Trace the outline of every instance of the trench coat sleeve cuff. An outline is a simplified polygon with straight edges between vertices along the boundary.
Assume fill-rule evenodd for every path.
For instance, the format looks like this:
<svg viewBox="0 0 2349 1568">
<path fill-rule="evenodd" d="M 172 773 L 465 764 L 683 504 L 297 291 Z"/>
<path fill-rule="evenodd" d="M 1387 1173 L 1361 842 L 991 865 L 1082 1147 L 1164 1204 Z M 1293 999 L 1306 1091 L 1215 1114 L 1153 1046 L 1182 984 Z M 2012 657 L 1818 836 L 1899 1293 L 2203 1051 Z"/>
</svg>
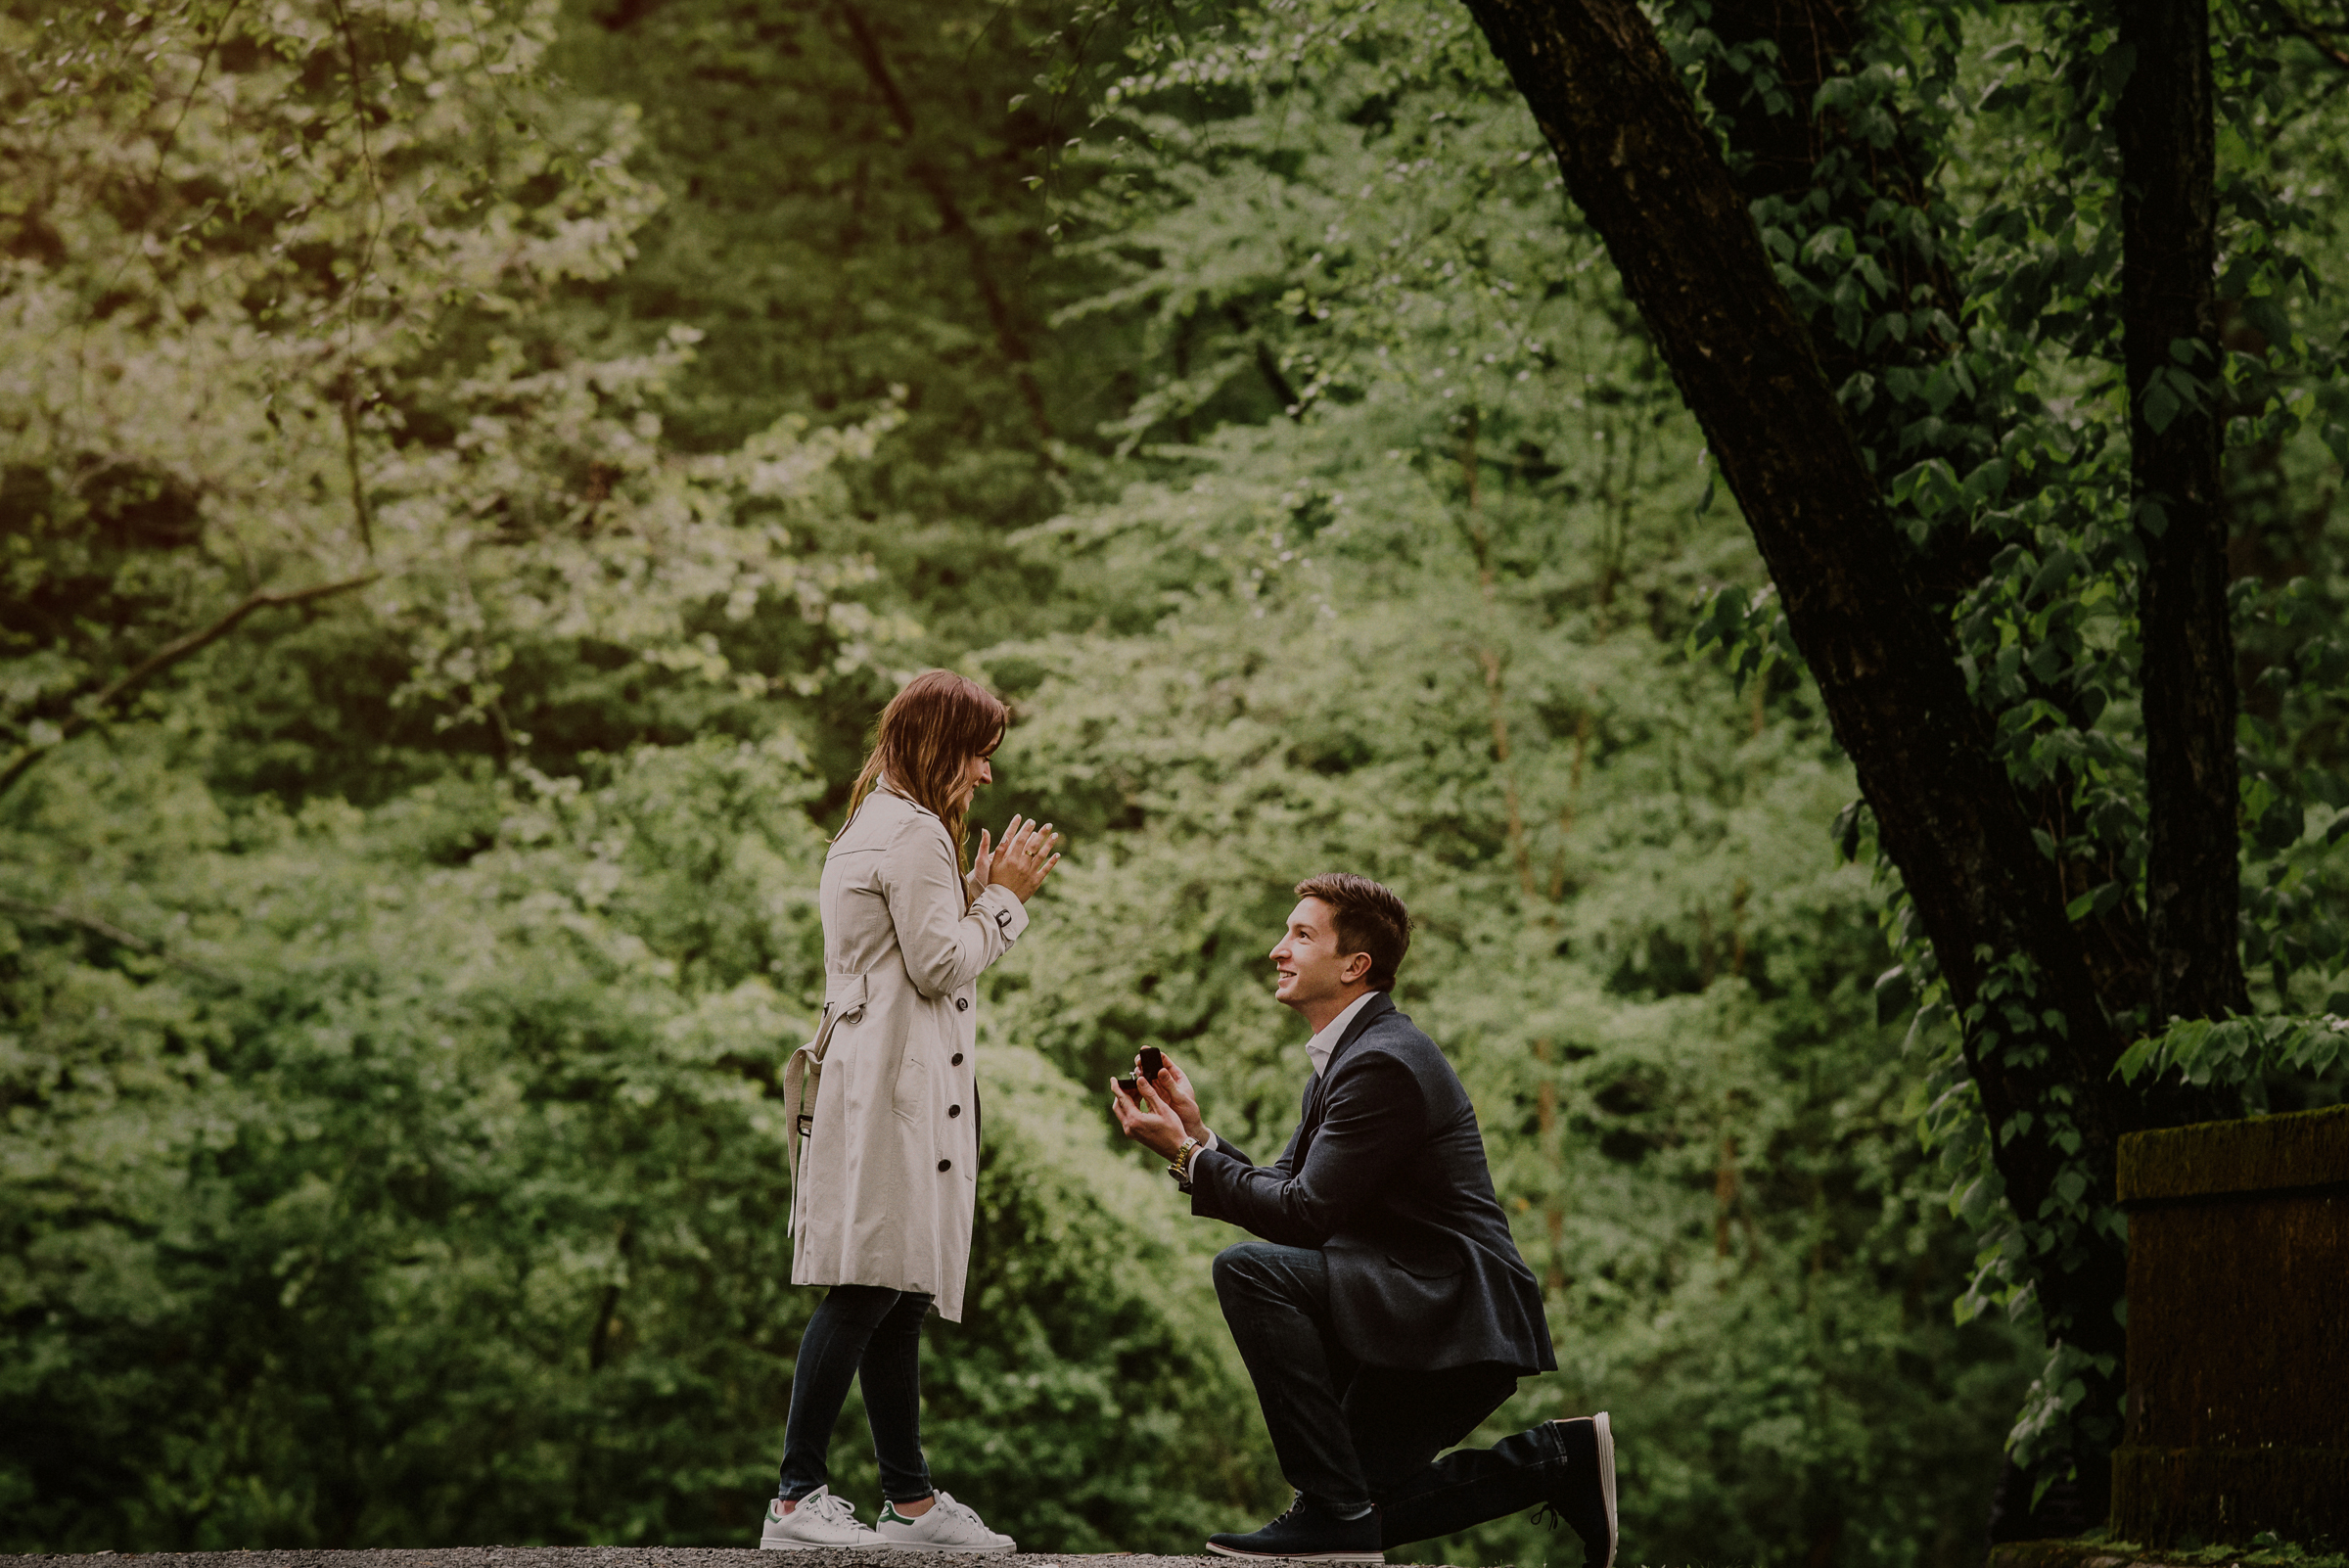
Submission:
<svg viewBox="0 0 2349 1568">
<path fill-rule="evenodd" d="M 998 884 L 990 884 L 980 894 L 973 906 L 974 911 L 994 924 L 1007 946 L 1018 939 L 1028 926 L 1030 918 L 1025 904 L 1010 891 Z"/>
</svg>

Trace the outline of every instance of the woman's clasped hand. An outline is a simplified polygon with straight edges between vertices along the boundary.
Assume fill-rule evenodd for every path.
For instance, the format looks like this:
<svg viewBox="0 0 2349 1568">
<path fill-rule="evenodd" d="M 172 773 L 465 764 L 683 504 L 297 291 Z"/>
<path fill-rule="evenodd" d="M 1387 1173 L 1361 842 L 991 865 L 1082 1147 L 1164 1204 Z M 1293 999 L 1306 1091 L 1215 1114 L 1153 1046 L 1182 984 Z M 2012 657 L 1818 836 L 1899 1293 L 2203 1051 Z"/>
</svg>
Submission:
<svg viewBox="0 0 2349 1568">
<path fill-rule="evenodd" d="M 1040 825 L 1015 814 L 999 845 L 992 844 L 989 834 L 982 829 L 969 879 L 970 894 L 974 899 L 989 885 L 1003 886 L 1025 904 L 1062 858 L 1058 851 L 1064 839 L 1049 822 Z"/>
</svg>

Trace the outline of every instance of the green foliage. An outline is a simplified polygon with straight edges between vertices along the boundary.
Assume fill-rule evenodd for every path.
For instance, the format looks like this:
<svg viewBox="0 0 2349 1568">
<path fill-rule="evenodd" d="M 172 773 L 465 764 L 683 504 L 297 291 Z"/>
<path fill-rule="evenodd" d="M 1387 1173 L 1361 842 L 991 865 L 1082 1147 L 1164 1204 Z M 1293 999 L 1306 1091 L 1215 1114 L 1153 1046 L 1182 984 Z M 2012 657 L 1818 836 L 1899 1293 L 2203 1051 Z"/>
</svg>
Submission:
<svg viewBox="0 0 2349 1568">
<path fill-rule="evenodd" d="M 2277 553 L 2294 564 L 2239 567 L 2234 599 L 2246 668 L 2280 661 L 2247 684 L 2243 726 L 2244 961 L 2270 969 L 2274 1019 L 2221 1025 L 2214 1058 L 2198 1026 L 2180 1026 L 2165 1052 L 2143 976 L 2146 831 L 2137 610 L 2144 538 L 2163 531 L 2158 506 L 2132 504 L 2121 351 L 2118 161 L 2109 127 L 2131 64 L 2104 7 L 2067 5 L 2029 17 L 1965 4 L 1868 8 L 1855 48 L 1805 106 L 1787 100 L 1773 47 L 1725 43 L 1695 3 L 1676 9 L 1681 61 L 1720 116 L 1816 114 L 1823 146 L 1802 189 L 1761 196 L 1754 209 L 1788 293 L 1807 313 L 1927 594 L 1947 614 L 1959 656 L 2085 939 L 2105 1006 L 2127 1032 L 2156 1032 L 2123 1061 L 2131 1083 L 2149 1065 L 2184 1067 L 2189 1083 L 2246 1087 L 2255 1103 L 2338 1095 L 2331 1057 L 2293 1049 L 2309 1028 L 2281 1021 L 2318 1005 L 2349 963 L 2349 932 L 2333 913 L 2349 866 L 2316 831 L 2339 805 L 2341 689 L 2329 628 L 2340 621 L 2344 540 L 2327 490 L 2342 455 L 2338 311 L 2319 301 L 2317 266 L 2335 218 L 2305 201 L 2307 162 L 2337 160 L 2327 83 L 2255 7 L 2216 12 L 2221 151 L 2223 364 L 2183 342 L 2145 392 L 2146 422 L 2158 431 L 2185 406 L 2216 400 L 2225 419 L 2238 555 Z M 1983 1124 L 1972 1074 L 2048 1065 L 2061 1050 L 2022 954 L 1996 955 L 2003 969 L 1960 1018 L 1948 1003 L 1936 961 L 1896 880 L 1885 906 L 1902 991 L 1918 1002 L 1916 1041 L 1937 1042 L 1921 1128 L 1949 1170 L 1953 1207 L 1982 1229 L 1981 1271 L 1958 1308 L 1964 1318 L 1993 1302 L 2045 1319 L 2050 1357 L 2010 1441 L 2020 1459 L 2062 1466 L 2081 1445 L 2109 1447 L 2115 1428 L 2073 1429 L 2083 1365 L 2110 1377 L 2112 1360 L 2064 1343 L 2073 1326 L 2050 1285 L 2124 1224 L 2083 1150 L 2077 1107 L 2053 1098 L 1993 1130 Z M 1766 601 L 1725 589 L 1701 616 L 1695 643 L 1724 645 L 1743 671 L 1776 657 L 1784 623 Z M 2066 1165 L 2043 1213 L 2007 1205 L 1990 1153 L 2014 1138 L 2049 1149 Z M 1847 855 L 1871 827 L 1853 813 L 1837 829 Z M 2303 654 L 2278 628 L 2296 620 L 2318 631 Z"/>
<path fill-rule="evenodd" d="M 1116 409 L 1126 344 L 1109 336 L 1053 332 L 1050 315 L 1082 287 L 1082 271 L 1058 258 L 1028 181 L 1039 150 L 1058 141 L 1055 107 L 1025 92 L 1038 64 L 1066 58 L 1053 3 L 930 6 L 776 0 L 580 0 L 550 61 L 580 92 L 640 107 L 643 150 L 629 164 L 668 198 L 635 236 L 640 258 L 574 307 L 594 341 L 643 353 L 682 324 L 698 333 L 693 365 L 668 383 L 660 400 L 669 439 L 690 450 L 721 450 L 787 416 L 832 427 L 890 417 L 886 460 L 843 469 L 850 528 L 836 536 L 873 561 L 927 632 L 912 660 L 948 663 L 963 649 L 1055 622 L 1049 567 L 1008 547 L 1008 530 L 1046 520 L 1092 476 L 1091 428 Z M 888 683 L 853 682 L 815 744 L 853 748 Z"/>
<path fill-rule="evenodd" d="M 444 1541 L 731 1539 L 752 1525 L 775 1456 L 794 1349 L 815 1293 L 791 1289 L 777 1075 L 821 988 L 812 890 L 823 845 L 802 809 L 816 787 L 788 740 L 651 749 L 579 777 L 420 788 L 370 813 L 320 802 L 299 814 L 226 815 L 149 756 L 44 780 L 9 842 L 15 863 L 46 861 L 60 895 L 180 926 L 176 972 L 106 945 L 41 943 L 38 922 L 12 922 L 6 1068 L 10 1159 L 6 1475 L 12 1542 L 89 1549 L 121 1539 L 205 1546 Z M 1216 1325 L 1198 1239 L 1152 1216 L 1153 1183 L 1073 1130 L 1075 1091 L 1016 1046 L 990 1045 L 988 1166 L 982 1330 L 936 1328 L 931 1451 L 1009 1527 L 1078 1544 L 1189 1536 L 1224 1499 L 1266 1495 L 1241 1378 Z M 1209 1459 L 1205 1494 L 1163 1483 L 1169 1458 Z M 161 804 L 178 819 L 168 846 L 150 840 L 136 817 Z M 845 1440 L 843 1479 L 870 1481 L 871 1458 Z"/>
<path fill-rule="evenodd" d="M 896 676 L 925 661 L 983 671 L 1016 706 L 984 818 L 1033 810 L 1076 837 L 984 1013 L 985 1154 L 969 1319 L 926 1340 L 926 1443 L 941 1480 L 1036 1550 L 1181 1549 L 1284 1499 L 1205 1270 L 1228 1232 L 1194 1222 L 1100 1116 L 1097 1085 L 1144 1042 L 1187 1064 L 1222 1131 L 1258 1153 L 1285 1137 L 1305 1069 L 1259 966 L 1299 876 L 1340 864 L 1392 881 L 1421 918 L 1399 998 L 1461 1068 L 1561 1357 L 1494 1425 L 1608 1407 L 1622 1434 L 1629 1548 L 1641 1559 L 1955 1564 L 1973 1555 L 2003 1434 L 2058 1444 L 2080 1368 L 2028 1350 L 2029 1260 L 2113 1216 L 2085 1188 L 2043 1217 L 2006 1212 L 1952 1023 L 2034 1050 L 2028 975 L 1956 1021 L 1899 890 L 1853 864 L 1874 834 L 1716 471 L 1467 15 L 1434 0 L 1307 1 L 1239 12 L 755 3 L 189 6 L 127 24 L 30 2 L 0 10 L 13 180 L 0 211 L 0 728 L 30 768 L 0 797 L 0 1532 L 13 1549 L 515 1542 L 743 1543 L 763 1499 L 810 1292 L 789 1288 L 775 1077 L 821 992 L 814 877 L 866 724 Z M 1888 3 L 1820 101 L 1858 149 L 1756 208 L 1787 287 L 1858 370 L 1844 400 L 1953 621 L 2081 922 L 2125 928 L 2143 899 L 2129 515 L 2109 301 L 2111 174 L 2093 117 L 2116 70 L 2094 14 Z M 2271 980 L 2273 1014 L 2147 1039 L 2127 1063 L 2314 1103 L 2338 1092 L 2317 1013 L 2342 1011 L 2340 400 L 2330 376 L 2341 138 L 2308 55 L 2230 23 L 2230 356 L 2171 384 L 2230 408 L 2246 701 L 2247 955 Z M 1668 8 L 1673 47 L 1716 113 L 1788 98 L 1769 52 L 1721 41 L 1698 7 Z M 269 610 L 116 691 L 141 662 L 260 593 L 367 578 L 340 597 Z M 1513 1519 L 1430 1548 L 1451 1561 L 1543 1561 L 1569 1547 Z M 878 1484 L 853 1401 L 833 1452 L 840 1489 L 867 1502 Z"/>
<path fill-rule="evenodd" d="M 2260 1086 L 2264 1078 L 2279 1068 L 2303 1075 L 2330 1077 L 2339 1070 L 2349 1047 L 2349 1020 L 2328 1014 L 2312 1018 L 2282 1017 L 2179 1020 L 2166 1031 L 2140 1040 L 2123 1056 L 2117 1070 L 2132 1081 L 2143 1073 L 2174 1073 L 2194 1084 L 2219 1083 Z"/>
<path fill-rule="evenodd" d="M 581 353 L 549 297 L 617 272 L 659 192 L 627 171 L 633 113 L 553 92 L 542 71 L 555 10 L 519 3 L 343 25 L 338 7 L 188 7 L 118 29 L 79 7 L 3 23 L 16 61 L 7 153 L 38 197 L 4 216 L 10 254 L 0 346 L 18 372 L 0 392 L 6 465 L 8 680 L 0 693 L 0 738 L 24 761 L 77 726 L 109 716 L 116 686 L 169 639 L 217 622 L 248 596 L 342 583 L 364 590 L 365 630 L 292 662 L 315 680 L 353 656 L 382 668 L 352 683 L 379 722 L 464 733 L 478 754 L 540 760 L 734 721 L 741 702 L 775 689 L 805 695 L 888 652 L 910 628 L 854 602 L 872 568 L 822 533 L 845 508 L 830 470 L 868 454 L 895 412 L 818 432 L 784 414 L 719 451 L 689 455 L 665 442 L 653 403 L 701 332 L 684 322 L 621 355 Z M 582 723 L 597 672 L 618 664 L 638 687 Z M 299 785 L 372 795 L 348 770 Z M 531 753 L 541 723 L 555 746 Z"/>
<path fill-rule="evenodd" d="M 1759 577 L 1733 517 L 1696 514 L 1707 471 L 1588 234 L 1555 218 L 1555 184 L 1505 80 L 1455 12 L 1296 7 L 1142 62 L 1091 134 L 1102 185 L 1078 244 L 1122 276 L 1078 317 L 1138 315 L 1160 354 L 1119 438 L 1158 461 L 1156 476 L 1036 535 L 1113 611 L 1088 634 L 1006 643 L 980 656 L 1029 715 L 1000 754 L 1006 774 L 1091 846 L 1060 873 L 1064 933 L 1017 951 L 996 984 L 1000 1019 L 1082 1082 L 1098 1083 L 1142 1042 L 1162 1045 L 1194 1073 L 1219 1130 L 1255 1151 L 1284 1138 L 1302 1086 L 1292 1035 L 1264 997 L 1261 955 L 1304 873 L 1341 865 L 1388 880 L 1419 919 L 1397 999 L 1451 1050 L 1478 1103 L 1500 1192 L 1548 1297 L 1562 1372 L 1525 1386 L 1487 1438 L 1543 1416 L 1610 1407 L 1624 1437 L 1627 1530 L 1644 1556 L 1771 1559 L 1843 1551 L 1909 1563 L 1970 1550 L 2022 1367 L 2004 1324 L 1952 1325 L 1938 1305 L 1963 1285 L 1965 1249 L 1908 1135 L 1910 1072 L 1861 978 L 1884 967 L 1866 880 L 1825 854 L 1817 830 L 1851 790 L 1811 689 L 1782 668 L 1734 686 L 1681 655 L 1694 590 L 1723 576 Z M 1432 1547 L 1450 1561 L 1541 1560 L 1559 1548 L 1518 1519 Z"/>
<path fill-rule="evenodd" d="M 871 557 L 852 487 L 922 389 L 813 428 L 788 398 L 682 450 L 660 412 L 692 389 L 694 321 L 605 340 L 589 317 L 659 194 L 628 169 L 633 113 L 570 91 L 546 73 L 549 7 L 393 8 L 182 8 L 122 34 L 78 8 L 9 20 L 16 156 L 68 200 L 11 211 L 9 317 L 6 720 L 27 771 L 0 803 L 10 1354 L 0 1489 L 16 1545 L 740 1539 L 769 1483 L 794 1349 L 814 1293 L 790 1289 L 773 1078 L 821 986 L 812 905 L 823 798 L 916 628 Z M 986 1131 L 991 1171 L 980 1256 L 1054 1255 L 1001 1270 L 989 1326 L 935 1336 L 931 1448 L 1000 1525 L 1048 1541 L 1189 1540 L 1232 1505 L 1267 1502 L 1263 1448 L 1190 1232 L 1135 1233 L 1136 1181 L 1095 1136 L 1070 1140 L 1070 1097 L 1003 1042 Z M 261 591 L 361 576 L 365 594 L 294 617 L 266 610 L 126 689 L 141 662 Z M 844 1433 L 841 1477 L 870 1491 L 871 1459 Z"/>
</svg>

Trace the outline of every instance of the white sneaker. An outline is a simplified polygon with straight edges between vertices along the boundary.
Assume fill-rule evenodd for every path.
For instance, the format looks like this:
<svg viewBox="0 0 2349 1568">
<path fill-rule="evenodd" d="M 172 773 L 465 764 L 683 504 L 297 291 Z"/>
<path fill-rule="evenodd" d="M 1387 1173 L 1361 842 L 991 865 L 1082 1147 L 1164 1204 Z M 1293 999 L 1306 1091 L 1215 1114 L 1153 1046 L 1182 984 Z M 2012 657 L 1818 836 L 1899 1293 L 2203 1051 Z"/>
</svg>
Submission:
<svg viewBox="0 0 2349 1568">
<path fill-rule="evenodd" d="M 769 1502 L 759 1546 L 763 1549 L 786 1550 L 845 1549 L 855 1550 L 885 1549 L 890 1544 L 879 1533 L 859 1522 L 851 1503 L 829 1493 L 828 1487 L 821 1487 L 798 1500 L 796 1506 L 786 1513 L 780 1498 Z"/>
<path fill-rule="evenodd" d="M 922 1550 L 978 1554 L 1005 1554 L 1017 1549 L 1014 1539 L 989 1530 L 974 1510 L 954 1499 L 943 1490 L 936 1492 L 932 1507 L 918 1517 L 909 1518 L 899 1513 L 893 1501 L 885 1503 L 878 1521 L 879 1534 L 886 1545 L 897 1550 Z"/>
</svg>

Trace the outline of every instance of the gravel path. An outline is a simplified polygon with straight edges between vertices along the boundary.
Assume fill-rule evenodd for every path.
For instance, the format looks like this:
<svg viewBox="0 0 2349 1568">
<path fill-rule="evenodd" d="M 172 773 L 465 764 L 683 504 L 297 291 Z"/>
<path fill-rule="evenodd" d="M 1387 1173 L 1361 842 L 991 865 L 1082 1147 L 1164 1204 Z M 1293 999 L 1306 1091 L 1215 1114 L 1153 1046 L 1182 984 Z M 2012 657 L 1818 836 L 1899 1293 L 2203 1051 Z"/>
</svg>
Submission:
<svg viewBox="0 0 2349 1568">
<path fill-rule="evenodd" d="M 101 1553 L 85 1555 L 0 1556 L 0 1568 L 40 1563 L 87 1568 L 114 1568 L 135 1557 L 139 1568 L 879 1568 L 876 1558 L 898 1565 L 908 1555 L 897 1552 L 822 1551 L 768 1553 L 747 1548 L 639 1547 L 508 1547 L 492 1546 L 423 1549 L 286 1550 L 182 1553 Z M 1209 1564 L 1230 1565 L 1231 1559 L 1204 1556 L 1021 1554 L 983 1559 L 989 1568 L 1194 1568 Z M 918 1553 L 920 1568 L 945 1568 L 974 1560 L 945 1553 Z"/>
</svg>

